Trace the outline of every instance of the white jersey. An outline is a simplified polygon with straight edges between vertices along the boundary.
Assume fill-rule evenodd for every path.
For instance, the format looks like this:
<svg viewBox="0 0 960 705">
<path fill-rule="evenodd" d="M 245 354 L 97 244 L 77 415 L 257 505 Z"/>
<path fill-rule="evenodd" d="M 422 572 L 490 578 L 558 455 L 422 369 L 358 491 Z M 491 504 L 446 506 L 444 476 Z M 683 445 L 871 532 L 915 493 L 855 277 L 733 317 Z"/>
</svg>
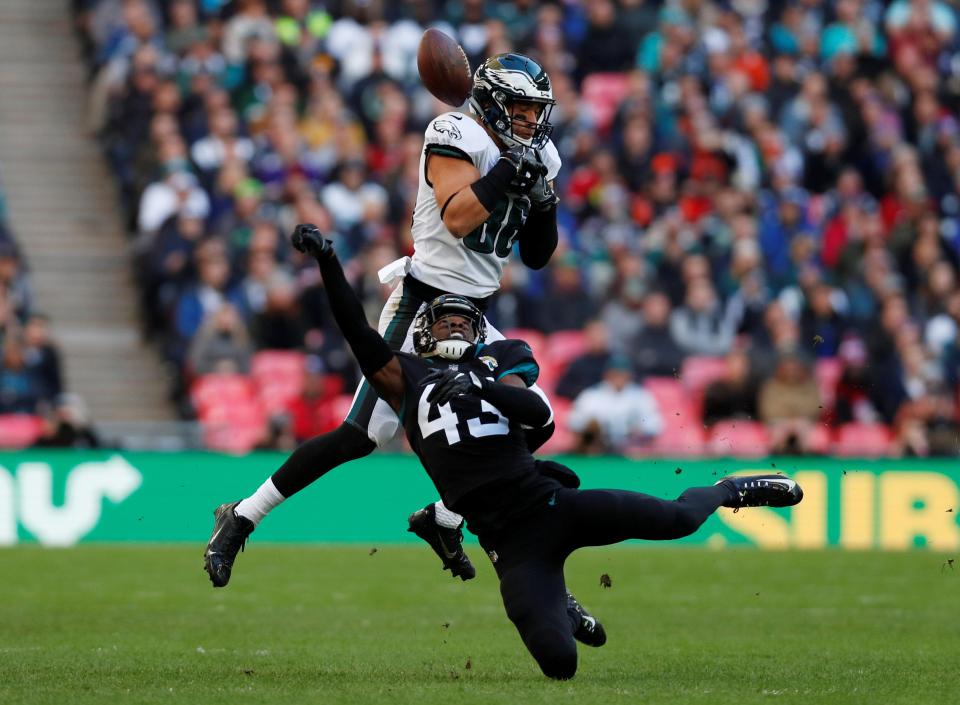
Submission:
<svg viewBox="0 0 960 705">
<path fill-rule="evenodd" d="M 436 154 L 444 154 L 470 160 L 483 176 L 495 165 L 502 153 L 486 131 L 472 116 L 457 112 L 449 112 L 436 117 L 425 131 L 424 151 L 421 156 L 418 193 L 412 228 L 415 252 L 412 258 L 410 273 L 419 280 L 443 291 L 478 298 L 488 297 L 499 289 L 503 267 L 509 257 L 516 237 L 526 220 L 530 207 L 529 198 L 512 196 L 500 203 L 484 224 L 462 239 L 452 236 L 442 221 L 432 185 L 427 181 L 425 168 L 428 148 Z M 558 151 L 549 140 L 539 154 L 547 168 L 547 180 L 553 180 L 559 172 L 561 162 Z"/>
</svg>

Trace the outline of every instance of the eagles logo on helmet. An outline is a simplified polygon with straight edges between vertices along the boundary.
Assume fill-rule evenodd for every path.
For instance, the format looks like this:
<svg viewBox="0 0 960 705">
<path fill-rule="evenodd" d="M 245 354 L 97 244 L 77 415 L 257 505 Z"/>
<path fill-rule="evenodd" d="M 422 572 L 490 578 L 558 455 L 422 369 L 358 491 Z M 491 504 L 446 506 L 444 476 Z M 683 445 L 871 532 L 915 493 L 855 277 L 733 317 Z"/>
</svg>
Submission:
<svg viewBox="0 0 960 705">
<path fill-rule="evenodd" d="M 553 129 L 549 121 L 552 109 L 556 102 L 553 97 L 551 83 L 546 71 L 532 59 L 516 53 L 506 53 L 490 57 L 478 67 L 474 75 L 473 88 L 469 100 L 471 107 L 481 118 L 509 147 L 524 146 L 539 149 L 545 145 Z M 543 104 L 536 123 L 522 121 L 531 131 L 531 135 L 525 138 L 515 134 L 509 106 L 513 101 L 525 101 Z"/>
<path fill-rule="evenodd" d="M 467 297 L 451 294 L 444 294 L 429 302 L 414 320 L 412 337 L 415 351 L 421 357 L 437 355 L 446 359 L 457 360 L 462 359 L 472 347 L 484 341 L 486 334 L 486 323 L 482 312 Z M 467 318 L 472 324 L 475 340 L 469 341 L 457 339 L 437 340 L 432 332 L 433 325 L 447 315 L 458 315 Z"/>
</svg>

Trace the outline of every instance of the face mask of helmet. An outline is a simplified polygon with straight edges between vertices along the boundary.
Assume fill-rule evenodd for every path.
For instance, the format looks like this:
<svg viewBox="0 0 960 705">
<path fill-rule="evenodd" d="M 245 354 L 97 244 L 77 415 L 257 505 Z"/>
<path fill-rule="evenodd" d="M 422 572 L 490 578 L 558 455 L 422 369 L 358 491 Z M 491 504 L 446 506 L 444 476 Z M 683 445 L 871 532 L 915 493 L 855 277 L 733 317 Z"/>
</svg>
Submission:
<svg viewBox="0 0 960 705">
<path fill-rule="evenodd" d="M 478 344 L 484 342 L 486 331 L 485 321 L 481 312 L 473 303 L 464 297 L 453 295 L 443 295 L 430 302 L 422 312 L 418 314 L 414 322 L 413 340 L 415 352 L 421 357 L 438 356 L 445 359 L 456 360 L 462 359 Z M 459 315 L 470 320 L 474 335 L 474 341 L 452 338 L 437 340 L 432 331 L 435 323 L 448 315 Z"/>
<path fill-rule="evenodd" d="M 549 121 L 555 103 L 549 78 L 546 73 L 536 62 L 520 54 L 509 53 L 497 55 L 486 60 L 475 72 L 473 90 L 469 100 L 471 107 L 508 147 L 525 146 L 537 149 L 542 148 L 548 140 L 553 128 Z M 511 114 L 511 105 L 516 102 L 532 102 L 542 106 L 537 115 L 536 122 L 524 120 L 513 121 Z M 529 135 L 518 135 L 515 130 L 519 125 L 525 132 L 529 131 Z"/>
</svg>

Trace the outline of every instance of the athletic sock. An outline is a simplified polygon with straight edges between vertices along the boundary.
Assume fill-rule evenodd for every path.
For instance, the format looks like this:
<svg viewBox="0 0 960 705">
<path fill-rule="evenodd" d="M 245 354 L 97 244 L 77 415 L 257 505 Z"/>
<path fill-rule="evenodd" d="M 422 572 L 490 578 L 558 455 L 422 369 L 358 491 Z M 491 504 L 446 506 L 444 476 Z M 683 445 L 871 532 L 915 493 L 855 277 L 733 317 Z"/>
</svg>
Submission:
<svg viewBox="0 0 960 705">
<path fill-rule="evenodd" d="M 463 521 L 463 517 L 447 509 L 441 500 L 434 504 L 435 512 L 435 520 L 438 526 L 455 529 L 459 527 Z"/>
<path fill-rule="evenodd" d="M 284 501 L 285 498 L 276 488 L 271 478 L 268 478 L 251 496 L 241 501 L 237 506 L 235 510 L 237 514 L 250 520 L 256 525 L 274 508 Z"/>
</svg>

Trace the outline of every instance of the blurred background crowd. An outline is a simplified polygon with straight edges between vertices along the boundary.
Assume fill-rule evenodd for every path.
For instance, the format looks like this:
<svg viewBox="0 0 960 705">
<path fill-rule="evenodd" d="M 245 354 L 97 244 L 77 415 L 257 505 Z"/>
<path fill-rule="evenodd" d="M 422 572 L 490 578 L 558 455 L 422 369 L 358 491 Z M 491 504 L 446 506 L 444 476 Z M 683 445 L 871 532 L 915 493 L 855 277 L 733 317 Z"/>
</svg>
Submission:
<svg viewBox="0 0 960 705">
<path fill-rule="evenodd" d="M 957 455 L 960 298 L 960 42 L 957 6 L 938 0 L 725 0 L 405 1 L 359 0 L 73 0 L 89 72 L 88 121 L 117 180 L 141 288 L 144 330 L 177 372 L 171 393 L 184 415 L 208 423 L 212 447 L 286 447 L 339 424 L 358 374 L 328 313 L 315 267 L 287 246 L 286 235 L 296 222 L 313 222 L 331 236 L 374 321 L 387 293 L 375 278 L 378 268 L 413 249 L 409 233 L 424 126 L 444 108 L 420 86 L 414 57 L 423 29 L 435 26 L 460 41 L 474 67 L 487 55 L 514 50 L 530 55 L 548 69 L 556 101 L 553 138 L 565 163 L 557 182 L 562 245 L 547 268 L 537 273 L 512 263 L 487 315 L 497 327 L 528 339 L 540 356 L 543 386 L 553 393 L 560 428 L 549 449 L 669 455 L 795 453 Z M 0 402 L 8 403 L 7 372 L 33 349 L 28 289 L 17 284 L 15 246 L 6 237 L 0 244 L 0 276 L 7 284 L 0 315 L 23 321 L 23 349 L 6 345 Z M 54 375 L 42 395 L 61 392 Z"/>
<path fill-rule="evenodd" d="M 5 419 L 0 435 L 0 446 L 18 445 L 19 439 L 26 438 L 37 445 L 55 447 L 95 447 L 100 443 L 91 427 L 85 402 L 79 396 L 65 392 L 59 349 L 50 336 L 48 316 L 36 308 L 27 264 L 24 260 L 17 240 L 9 224 L 7 205 L 0 164 L 0 352 L 0 413 Z"/>
</svg>

